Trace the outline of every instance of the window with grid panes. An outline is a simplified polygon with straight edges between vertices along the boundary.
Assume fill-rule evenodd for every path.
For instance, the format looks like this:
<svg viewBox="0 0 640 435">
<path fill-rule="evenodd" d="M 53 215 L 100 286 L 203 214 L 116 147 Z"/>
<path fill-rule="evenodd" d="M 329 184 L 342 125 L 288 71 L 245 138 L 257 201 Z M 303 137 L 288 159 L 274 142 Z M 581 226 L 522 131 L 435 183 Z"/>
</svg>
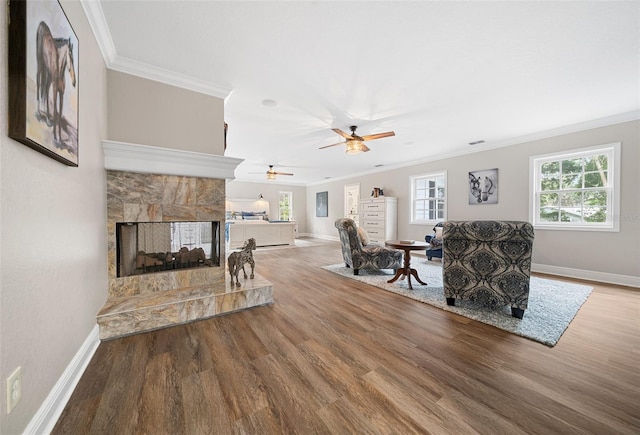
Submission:
<svg viewBox="0 0 640 435">
<path fill-rule="evenodd" d="M 411 223 L 431 223 L 446 220 L 446 182 L 447 176 L 446 171 L 421 175 L 411 177 L 412 197 L 411 205 L 412 209 L 411 219 Z"/>
<path fill-rule="evenodd" d="M 617 188 L 619 177 L 616 170 L 619 166 L 620 144 L 616 143 L 602 146 L 532 157 L 531 162 L 532 185 L 531 194 L 531 217 L 534 227 L 548 229 L 617 230 Z"/>
<path fill-rule="evenodd" d="M 278 219 L 281 221 L 287 221 L 291 220 L 293 216 L 292 203 L 292 192 L 279 192 L 279 215 Z"/>
</svg>

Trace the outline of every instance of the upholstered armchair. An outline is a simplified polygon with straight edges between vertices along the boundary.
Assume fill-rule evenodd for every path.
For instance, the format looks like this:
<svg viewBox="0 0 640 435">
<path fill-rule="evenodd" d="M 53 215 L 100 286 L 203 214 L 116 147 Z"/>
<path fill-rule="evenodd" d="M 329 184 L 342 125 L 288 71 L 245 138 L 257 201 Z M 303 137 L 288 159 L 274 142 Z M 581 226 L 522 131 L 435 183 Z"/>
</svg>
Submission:
<svg viewBox="0 0 640 435">
<path fill-rule="evenodd" d="M 403 256 L 403 251 L 397 250 L 374 244 L 363 245 L 355 223 L 352 219 L 342 218 L 335 221 L 335 226 L 338 230 L 340 238 L 343 256 L 346 266 L 353 268 L 354 275 L 358 275 L 360 269 L 366 268 L 381 269 L 392 269 L 396 270 L 402 266 Z"/>
<path fill-rule="evenodd" d="M 441 242 L 442 238 L 442 232 L 443 222 L 438 222 L 434 227 L 434 233 L 430 234 L 425 236 L 425 241 L 431 245 L 426 251 L 427 260 L 431 261 L 433 257 L 442 258 L 442 245 L 436 245 L 431 242 L 434 237 L 435 233 L 435 238 L 438 238 Z"/>
<path fill-rule="evenodd" d="M 534 237 L 534 231 L 531 223 L 516 221 L 446 221 L 443 230 L 443 275 L 444 293 L 448 305 L 455 305 L 456 299 L 479 301 L 487 305 L 498 306 L 510 305 L 513 317 L 522 318 L 527 307 L 530 283 L 531 260 Z"/>
</svg>

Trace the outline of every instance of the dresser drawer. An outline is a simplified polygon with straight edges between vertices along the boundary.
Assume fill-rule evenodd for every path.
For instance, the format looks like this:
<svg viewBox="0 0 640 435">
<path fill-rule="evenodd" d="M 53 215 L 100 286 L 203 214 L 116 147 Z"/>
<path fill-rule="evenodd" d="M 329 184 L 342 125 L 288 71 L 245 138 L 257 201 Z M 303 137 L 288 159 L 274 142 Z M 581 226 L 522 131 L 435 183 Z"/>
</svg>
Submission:
<svg viewBox="0 0 640 435">
<path fill-rule="evenodd" d="M 383 211 L 385 210 L 385 206 L 384 202 L 365 202 L 360 204 L 363 212 L 364 213 L 368 211 Z"/>
<path fill-rule="evenodd" d="M 384 230 L 385 224 L 384 220 L 375 220 L 364 218 L 362 220 L 361 226 L 365 228 L 368 231 L 379 228 Z"/>
<path fill-rule="evenodd" d="M 362 216 L 363 219 L 368 220 L 384 220 L 386 214 L 382 211 L 371 211 L 365 210 L 367 211 L 363 211 Z"/>
<path fill-rule="evenodd" d="M 369 242 L 372 243 L 380 244 L 384 244 L 385 238 L 383 229 L 367 229 L 367 234 L 369 238 Z"/>
</svg>

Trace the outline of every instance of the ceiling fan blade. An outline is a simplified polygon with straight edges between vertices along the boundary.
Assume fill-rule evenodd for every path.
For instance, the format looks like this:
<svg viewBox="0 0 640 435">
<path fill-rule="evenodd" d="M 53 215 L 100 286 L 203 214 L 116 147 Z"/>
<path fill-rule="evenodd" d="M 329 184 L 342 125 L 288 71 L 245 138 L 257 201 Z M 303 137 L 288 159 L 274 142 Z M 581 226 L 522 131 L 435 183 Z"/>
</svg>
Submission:
<svg viewBox="0 0 640 435">
<path fill-rule="evenodd" d="M 331 147 L 344 144 L 347 142 L 339 142 L 334 144 L 321 147 L 318 149 L 322 149 Z"/>
<path fill-rule="evenodd" d="M 366 141 L 371 140 L 382 138 L 386 137 L 395 136 L 395 132 L 394 131 L 390 131 L 390 132 L 381 133 L 363 136 L 362 139 Z"/>
<path fill-rule="evenodd" d="M 361 151 L 366 152 L 370 151 L 370 148 L 368 147 L 364 144 L 362 144 L 361 147 Z"/>
<path fill-rule="evenodd" d="M 295 174 L 291 173 L 277 172 L 273 172 L 277 175 L 283 175 L 292 176 Z"/>
<path fill-rule="evenodd" d="M 333 128 L 332 130 L 336 133 L 347 139 L 351 139 L 353 138 L 350 134 L 346 133 L 343 131 L 337 128 Z"/>
</svg>

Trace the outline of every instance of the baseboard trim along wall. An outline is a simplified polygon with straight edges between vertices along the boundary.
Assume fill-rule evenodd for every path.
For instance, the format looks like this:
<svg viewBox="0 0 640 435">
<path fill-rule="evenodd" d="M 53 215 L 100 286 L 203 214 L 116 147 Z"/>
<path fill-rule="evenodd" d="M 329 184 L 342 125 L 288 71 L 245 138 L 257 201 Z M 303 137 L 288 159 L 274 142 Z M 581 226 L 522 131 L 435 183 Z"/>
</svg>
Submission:
<svg viewBox="0 0 640 435">
<path fill-rule="evenodd" d="M 566 278 L 570 278 L 583 279 L 589 281 L 595 281 L 610 284 L 623 285 L 623 286 L 640 288 L 640 277 L 635 276 L 621 275 L 613 273 L 601 272 L 597 272 L 590 270 L 574 269 L 567 267 L 550 266 L 545 264 L 540 264 L 532 263 L 530 271 L 552 275 L 562 276 Z M 304 237 L 314 237 L 318 239 L 330 240 L 336 242 L 340 241 L 340 237 L 326 236 L 319 234 L 305 234 Z"/>
<path fill-rule="evenodd" d="M 303 235 L 299 235 L 300 238 L 301 236 L 315 238 L 326 240 L 340 242 L 340 238 L 337 236 L 330 236 L 318 234 L 308 233 L 304 233 Z"/>
<path fill-rule="evenodd" d="M 599 282 L 619 285 L 640 288 L 640 277 L 637 277 L 610 273 L 568 268 L 534 263 L 532 266 L 532 271 L 535 272 L 560 276 L 569 278 L 573 278 Z"/>
<path fill-rule="evenodd" d="M 586 280 L 631 287 L 640 288 L 640 277 L 631 276 L 586 270 L 539 264 L 532 263 L 532 271 L 535 272 L 564 277 Z M 317 234 L 304 234 L 304 236 L 340 242 L 339 237 L 329 236 Z"/>
<path fill-rule="evenodd" d="M 34 435 L 51 433 L 56 423 L 63 411 L 74 390 L 92 358 L 100 343 L 99 336 L 99 326 L 96 324 L 49 394 L 26 428 L 23 434 Z"/>
</svg>

